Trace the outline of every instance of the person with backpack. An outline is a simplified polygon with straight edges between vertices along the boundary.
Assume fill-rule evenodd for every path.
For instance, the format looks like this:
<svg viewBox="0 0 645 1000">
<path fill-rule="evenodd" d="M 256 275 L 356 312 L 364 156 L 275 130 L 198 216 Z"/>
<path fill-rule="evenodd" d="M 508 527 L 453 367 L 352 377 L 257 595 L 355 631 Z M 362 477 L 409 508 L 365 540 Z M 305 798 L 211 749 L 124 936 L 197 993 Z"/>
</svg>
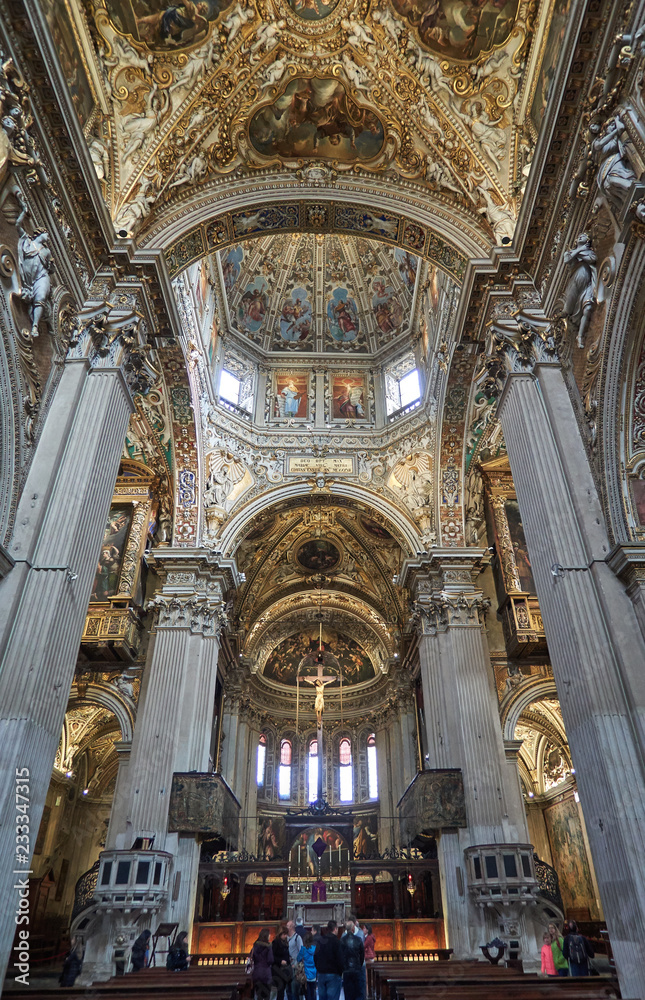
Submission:
<svg viewBox="0 0 645 1000">
<path fill-rule="evenodd" d="M 269 1000 L 272 984 L 272 967 L 274 963 L 273 949 L 269 939 L 269 929 L 264 927 L 260 931 L 251 951 L 248 964 L 253 986 L 255 1000 Z"/>
<path fill-rule="evenodd" d="M 571 977 L 589 976 L 589 958 L 594 958 L 594 949 L 588 939 L 579 933 L 576 921 L 572 920 L 567 924 L 568 932 L 564 939 L 562 951 L 563 957 L 568 960 Z"/>
<path fill-rule="evenodd" d="M 566 978 L 569 974 L 569 968 L 567 960 L 563 956 L 562 951 L 564 939 L 558 927 L 555 923 L 548 924 L 548 930 L 551 940 L 551 945 L 554 963 L 558 976 Z"/>
<path fill-rule="evenodd" d="M 298 961 L 303 963 L 306 980 L 306 1000 L 316 1000 L 317 971 L 314 959 L 316 947 L 312 933 L 306 933 L 298 955 Z"/>
<path fill-rule="evenodd" d="M 187 932 L 181 932 L 176 938 L 168 953 L 166 964 L 166 968 L 170 971 L 185 971 L 189 968 L 188 955 L 188 936 Z"/>
</svg>

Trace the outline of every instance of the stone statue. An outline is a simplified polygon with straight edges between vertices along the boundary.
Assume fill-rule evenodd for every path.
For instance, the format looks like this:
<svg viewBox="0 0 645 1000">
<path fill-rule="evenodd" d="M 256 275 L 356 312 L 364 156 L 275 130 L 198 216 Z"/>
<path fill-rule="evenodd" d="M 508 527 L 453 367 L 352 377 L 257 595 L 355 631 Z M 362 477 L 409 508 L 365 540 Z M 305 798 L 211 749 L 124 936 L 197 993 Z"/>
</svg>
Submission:
<svg viewBox="0 0 645 1000">
<path fill-rule="evenodd" d="M 49 236 L 47 232 L 38 231 L 31 237 L 22 224 L 29 210 L 27 206 L 21 199 L 22 209 L 16 221 L 16 227 L 20 235 L 18 246 L 19 269 L 22 286 L 20 297 L 28 306 L 32 325 L 30 335 L 33 339 L 38 336 L 38 326 L 45 313 L 51 294 L 51 285 L 50 274 L 53 268 L 52 254 L 48 246 Z"/>
<path fill-rule="evenodd" d="M 621 211 L 627 199 L 630 189 L 637 177 L 626 155 L 622 136 L 625 131 L 625 126 L 618 114 L 606 123 L 604 134 L 600 133 L 598 125 L 591 125 L 590 131 L 599 133 L 592 143 L 592 158 L 598 165 L 597 183 L 612 209 L 617 212 Z"/>
<path fill-rule="evenodd" d="M 574 247 L 564 253 L 564 262 L 569 269 L 570 275 L 564 296 L 563 316 L 567 318 L 568 327 L 576 333 L 578 347 L 584 347 L 584 340 L 596 300 L 597 260 L 596 254 L 591 245 L 591 238 L 583 232 L 578 238 Z"/>
</svg>

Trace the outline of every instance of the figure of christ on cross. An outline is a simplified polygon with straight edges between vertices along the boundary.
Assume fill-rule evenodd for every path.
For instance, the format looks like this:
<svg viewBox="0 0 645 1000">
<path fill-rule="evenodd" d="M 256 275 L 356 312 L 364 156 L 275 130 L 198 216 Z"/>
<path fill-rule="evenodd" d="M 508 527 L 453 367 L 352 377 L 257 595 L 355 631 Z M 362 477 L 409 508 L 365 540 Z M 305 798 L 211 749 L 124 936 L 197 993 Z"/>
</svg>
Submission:
<svg viewBox="0 0 645 1000">
<path fill-rule="evenodd" d="M 336 676 L 324 676 L 323 671 L 322 655 L 319 655 L 316 676 L 310 677 L 299 677 L 297 680 L 312 684 L 316 692 L 314 707 L 316 712 L 317 722 L 317 756 L 318 760 L 317 779 L 317 798 L 319 802 L 323 801 L 322 747 L 323 733 L 322 729 L 324 706 L 324 687 L 336 680 Z"/>
</svg>

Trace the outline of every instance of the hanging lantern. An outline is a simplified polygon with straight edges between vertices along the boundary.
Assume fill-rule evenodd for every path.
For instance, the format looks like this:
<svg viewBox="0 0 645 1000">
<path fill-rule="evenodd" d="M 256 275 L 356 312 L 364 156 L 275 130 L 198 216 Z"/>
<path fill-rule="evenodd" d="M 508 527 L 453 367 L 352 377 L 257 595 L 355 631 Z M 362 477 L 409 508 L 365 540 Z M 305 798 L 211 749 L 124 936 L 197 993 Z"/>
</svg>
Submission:
<svg viewBox="0 0 645 1000">
<path fill-rule="evenodd" d="M 230 893 L 230 888 L 228 884 L 228 878 L 226 875 L 221 889 L 221 895 L 223 899 L 226 899 Z"/>
<path fill-rule="evenodd" d="M 416 891 L 416 887 L 413 880 L 411 873 L 408 874 L 408 879 L 406 888 L 411 897 L 413 897 Z"/>
</svg>

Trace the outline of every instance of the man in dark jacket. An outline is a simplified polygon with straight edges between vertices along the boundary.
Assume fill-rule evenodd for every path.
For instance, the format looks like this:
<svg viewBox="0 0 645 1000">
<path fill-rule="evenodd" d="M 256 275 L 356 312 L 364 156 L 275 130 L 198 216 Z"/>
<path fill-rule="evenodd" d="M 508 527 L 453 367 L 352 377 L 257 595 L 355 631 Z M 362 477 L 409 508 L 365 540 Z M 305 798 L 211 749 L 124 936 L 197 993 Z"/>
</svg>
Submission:
<svg viewBox="0 0 645 1000">
<path fill-rule="evenodd" d="M 343 969 L 343 984 L 345 1000 L 361 1000 L 365 996 L 365 992 L 364 947 L 361 937 L 355 933 L 356 928 L 353 920 L 347 920 L 346 925 L 346 932 L 341 939 L 340 943 L 341 957 Z"/>
<path fill-rule="evenodd" d="M 314 960 L 318 974 L 318 984 L 319 1000 L 339 1000 L 343 970 L 340 951 L 340 944 L 336 933 L 337 925 L 335 921 L 330 920 L 321 941 L 316 945 Z"/>
</svg>

